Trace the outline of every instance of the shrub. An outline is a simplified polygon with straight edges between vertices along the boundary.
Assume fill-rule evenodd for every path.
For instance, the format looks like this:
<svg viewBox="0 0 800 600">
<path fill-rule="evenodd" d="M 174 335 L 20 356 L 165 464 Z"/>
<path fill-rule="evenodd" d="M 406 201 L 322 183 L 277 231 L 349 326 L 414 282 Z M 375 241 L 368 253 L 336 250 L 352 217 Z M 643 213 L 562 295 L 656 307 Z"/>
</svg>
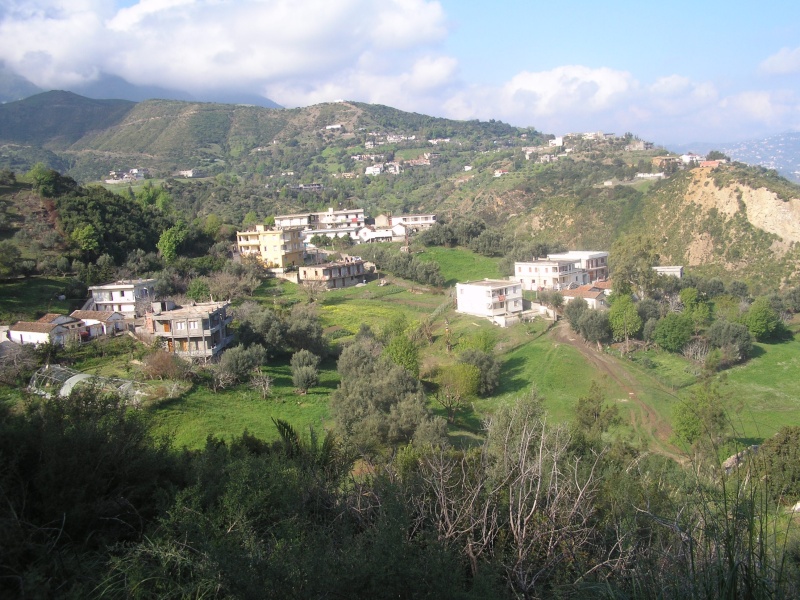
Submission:
<svg viewBox="0 0 800 600">
<path fill-rule="evenodd" d="M 662 348 L 671 352 L 678 352 L 691 338 L 693 330 L 693 324 L 690 319 L 680 314 L 675 313 L 671 313 L 659 321 L 653 332 L 653 340 Z"/>
</svg>

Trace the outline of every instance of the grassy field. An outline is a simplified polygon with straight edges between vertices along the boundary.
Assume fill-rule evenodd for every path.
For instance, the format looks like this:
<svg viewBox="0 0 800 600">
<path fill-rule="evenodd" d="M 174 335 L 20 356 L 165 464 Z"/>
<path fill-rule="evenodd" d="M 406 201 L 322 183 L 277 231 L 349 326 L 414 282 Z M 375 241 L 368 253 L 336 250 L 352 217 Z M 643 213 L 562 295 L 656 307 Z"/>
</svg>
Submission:
<svg viewBox="0 0 800 600">
<path fill-rule="evenodd" d="M 458 282 L 462 282 L 487 278 L 504 278 L 498 267 L 499 259 L 481 256 L 463 248 L 428 247 L 423 253 L 415 255 L 420 260 L 438 262 L 447 286 L 451 286 Z"/>
<path fill-rule="evenodd" d="M 428 391 L 433 391 L 437 373 L 455 362 L 459 353 L 484 338 L 491 337 L 502 366 L 500 387 L 493 397 L 473 400 L 450 428 L 454 443 L 471 444 L 480 438 L 483 419 L 503 404 L 536 388 L 552 421 L 570 421 L 577 399 L 588 392 L 592 381 L 597 381 L 608 401 L 616 402 L 625 424 L 618 432 L 632 439 L 665 447 L 664 437 L 669 433 L 675 404 L 690 400 L 697 381 L 697 368 L 681 356 L 651 350 L 635 353 L 632 360 L 611 358 L 617 377 L 599 371 L 572 345 L 556 341 L 548 321 L 540 320 L 502 330 L 481 319 L 455 313 L 449 291 L 434 293 L 409 282 L 389 277 L 386 287 L 373 280 L 368 285 L 321 293 L 315 301 L 324 329 L 334 347 L 351 339 L 363 322 L 378 332 L 402 314 L 410 326 L 436 311 L 433 343 L 421 345 L 421 374 Z M 294 394 L 289 366 L 284 359 L 264 367 L 274 378 L 274 395 L 266 401 L 246 386 L 215 393 L 200 385 L 188 386 L 178 398 L 151 403 L 146 409 L 160 433 L 173 435 L 175 445 L 199 448 L 210 433 L 227 439 L 246 430 L 268 440 L 276 437 L 272 418 L 284 418 L 299 428 L 331 426 L 328 399 L 338 384 L 335 361 L 331 358 L 322 365 L 320 384 L 304 396 Z M 800 425 L 800 340 L 773 344 L 756 344 L 755 356 L 747 363 L 717 375 L 721 391 L 726 395 L 736 429 L 742 441 L 758 441 L 785 425 Z M 138 362 L 147 350 L 129 338 L 123 337 L 103 343 L 84 346 L 72 356 L 74 368 L 109 377 L 136 377 Z M 52 301 L 63 284 L 58 278 L 37 278 L 3 284 L 0 308 L 33 318 L 49 310 L 67 312 L 72 305 Z M 419 255 L 428 260 L 439 260 L 445 274 L 466 273 L 462 278 L 498 277 L 496 261 L 476 256 L 466 250 L 437 248 Z M 268 280 L 255 292 L 255 301 L 282 310 L 310 298 L 298 286 L 281 280 Z M 429 394 L 432 409 L 444 416 L 444 411 Z M 454 349 L 447 351 L 447 338 Z"/>
<path fill-rule="evenodd" d="M 74 299 L 58 300 L 58 296 L 62 294 L 65 288 L 65 279 L 56 277 L 30 277 L 32 278 L 10 280 L 0 282 L 0 324 L 10 324 L 19 320 L 35 320 L 44 314 L 49 312 L 68 313 L 84 304 L 82 299 Z"/>
<path fill-rule="evenodd" d="M 172 436 L 173 444 L 178 447 L 199 448 L 203 446 L 207 437 L 212 434 L 223 439 L 230 439 L 246 431 L 262 439 L 270 440 L 277 439 L 277 431 L 272 420 L 279 418 L 288 421 L 297 429 L 305 431 L 310 425 L 319 431 L 330 426 L 328 406 L 329 394 L 339 385 L 334 363 L 321 365 L 319 384 L 304 395 L 294 394 L 290 366 L 284 362 L 266 366 L 264 370 L 273 377 L 274 394 L 265 400 L 257 392 L 244 386 L 215 393 L 204 387 L 197 385 L 178 398 L 163 401 L 147 409 L 158 433 Z"/>
</svg>

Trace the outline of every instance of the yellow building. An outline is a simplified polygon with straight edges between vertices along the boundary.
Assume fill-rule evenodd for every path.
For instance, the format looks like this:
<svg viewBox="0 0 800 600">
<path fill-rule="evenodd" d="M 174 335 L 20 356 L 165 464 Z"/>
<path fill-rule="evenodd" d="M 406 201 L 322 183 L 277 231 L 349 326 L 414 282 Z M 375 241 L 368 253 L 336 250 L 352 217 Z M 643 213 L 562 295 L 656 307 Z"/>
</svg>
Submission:
<svg viewBox="0 0 800 600">
<path fill-rule="evenodd" d="M 302 228 L 298 227 L 293 227 L 269 229 L 262 225 L 256 225 L 254 230 L 237 232 L 237 247 L 241 256 L 256 256 L 269 268 L 284 269 L 291 266 L 299 266 L 303 264 L 303 243 L 301 234 Z"/>
</svg>

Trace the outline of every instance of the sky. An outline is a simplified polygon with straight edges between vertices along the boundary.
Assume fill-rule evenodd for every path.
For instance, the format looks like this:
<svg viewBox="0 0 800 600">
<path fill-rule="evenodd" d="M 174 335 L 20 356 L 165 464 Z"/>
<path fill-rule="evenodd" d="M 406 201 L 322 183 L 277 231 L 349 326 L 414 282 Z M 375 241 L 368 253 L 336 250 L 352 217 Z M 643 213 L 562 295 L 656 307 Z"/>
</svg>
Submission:
<svg viewBox="0 0 800 600">
<path fill-rule="evenodd" d="M 0 62 L 44 89 L 65 89 L 109 73 L 133 83 L 187 91 L 200 98 L 205 91 L 259 94 L 289 108 L 343 99 L 382 104 L 413 112 L 458 119 L 494 119 L 554 134 L 589 131 L 630 132 L 656 143 L 729 142 L 800 130 L 800 1 L 701 0 L 660 2 L 548 0 L 167 0 L 0 0 Z"/>
</svg>

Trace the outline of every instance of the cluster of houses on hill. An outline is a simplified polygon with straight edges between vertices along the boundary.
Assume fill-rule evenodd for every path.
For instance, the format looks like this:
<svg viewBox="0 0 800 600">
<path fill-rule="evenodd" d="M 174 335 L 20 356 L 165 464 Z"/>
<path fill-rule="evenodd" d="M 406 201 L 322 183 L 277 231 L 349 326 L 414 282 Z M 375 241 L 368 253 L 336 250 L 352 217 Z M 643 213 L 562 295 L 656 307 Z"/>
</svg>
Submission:
<svg viewBox="0 0 800 600">
<path fill-rule="evenodd" d="M 89 288 L 91 296 L 82 309 L 66 314 L 48 313 L 35 322 L 18 322 L 8 328 L 7 337 L 12 343 L 37 345 L 48 343 L 63 345 L 73 342 L 83 342 L 128 331 L 135 332 L 139 338 L 149 341 L 162 340 L 163 348 L 169 352 L 191 360 L 206 361 L 213 359 L 233 340 L 228 328 L 233 318 L 228 313 L 229 304 L 225 302 L 194 303 L 189 306 L 179 306 L 171 301 L 157 301 L 154 290 L 156 279 L 140 279 L 119 281 Z"/>
<path fill-rule="evenodd" d="M 311 240 L 316 236 L 331 238 L 349 237 L 353 243 L 366 243 L 392 241 L 404 241 L 410 233 L 429 228 L 436 224 L 436 214 L 378 215 L 371 224 L 367 224 L 364 209 L 335 210 L 331 208 L 327 211 L 276 215 L 274 228 L 258 225 L 251 229 L 237 232 L 236 250 L 242 256 L 255 256 L 269 269 L 279 272 L 304 266 L 306 249 L 313 247 Z"/>
<path fill-rule="evenodd" d="M 543 258 L 536 257 L 530 261 L 515 262 L 513 275 L 506 280 L 498 279 L 487 279 L 456 284 L 455 302 L 457 312 L 486 318 L 501 326 L 514 324 L 527 314 L 531 314 L 530 309 L 526 312 L 523 291 L 559 291 L 565 304 L 579 298 L 585 300 L 590 308 L 598 310 L 608 309 L 608 297 L 612 291 L 612 282 L 609 278 L 608 261 L 608 251 L 570 251 L 562 253 L 551 254 Z M 655 266 L 654 270 L 661 275 L 683 278 L 683 266 Z M 548 309 L 543 306 L 539 308 L 539 313 L 549 313 Z"/>
<path fill-rule="evenodd" d="M 109 176 L 105 181 L 106 184 L 122 184 L 127 183 L 132 184 L 145 179 L 148 172 L 147 169 L 137 168 L 133 168 L 127 171 L 119 171 L 113 170 L 109 172 Z"/>
</svg>

